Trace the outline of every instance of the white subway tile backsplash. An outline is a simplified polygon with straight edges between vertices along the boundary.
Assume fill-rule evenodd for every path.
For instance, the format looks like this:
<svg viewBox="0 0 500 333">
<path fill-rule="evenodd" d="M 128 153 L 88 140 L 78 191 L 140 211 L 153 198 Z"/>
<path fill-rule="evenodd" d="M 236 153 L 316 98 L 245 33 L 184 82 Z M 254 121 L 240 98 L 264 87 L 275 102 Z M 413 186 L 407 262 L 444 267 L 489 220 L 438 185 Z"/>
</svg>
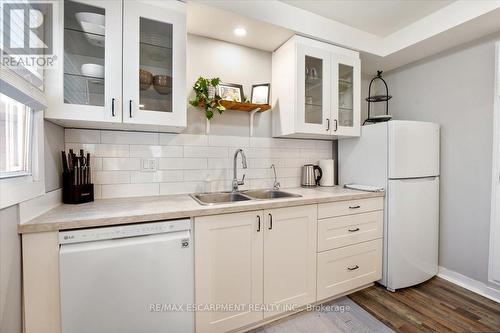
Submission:
<svg viewBox="0 0 500 333">
<path fill-rule="evenodd" d="M 228 169 L 208 169 L 204 170 L 184 170 L 184 181 L 204 181 L 211 180 L 209 181 L 220 180 L 226 180 L 231 178 L 228 175 Z"/>
<path fill-rule="evenodd" d="M 140 168 L 140 159 L 138 158 L 103 158 L 103 164 L 102 169 L 106 171 L 131 170 L 139 170 Z"/>
<path fill-rule="evenodd" d="M 332 154 L 332 150 L 314 149 L 300 149 L 300 157 L 316 159 L 327 159 L 331 158 Z"/>
<path fill-rule="evenodd" d="M 207 192 L 206 187 L 207 189 L 208 184 L 204 182 L 184 182 L 180 183 L 176 182 L 169 182 L 165 183 L 160 183 L 160 195 L 181 194 L 185 194 L 199 192 Z"/>
<path fill-rule="evenodd" d="M 183 181 L 183 170 L 160 170 L 162 171 L 150 172 L 130 171 L 131 179 L 131 183 L 156 183 L 172 181 Z"/>
<path fill-rule="evenodd" d="M 175 170 L 196 169 L 207 169 L 207 159 L 201 158 L 160 158 L 159 163 L 159 169 L 166 170 Z"/>
<path fill-rule="evenodd" d="M 272 164 L 274 164 L 276 168 L 281 167 L 285 167 L 286 159 L 281 159 L 261 158 L 249 158 L 248 160 L 247 158 L 248 168 L 270 168 Z"/>
<path fill-rule="evenodd" d="M 101 143 L 120 144 L 149 144 L 153 145 L 158 144 L 159 140 L 159 133 L 139 132 L 111 131 L 101 131 Z"/>
<path fill-rule="evenodd" d="M 160 195 L 159 187 L 160 188 L 159 183 L 148 183 L 146 184 L 123 184 L 105 185 L 101 185 L 101 198 L 107 198 L 128 197 L 147 196 Z"/>
<path fill-rule="evenodd" d="M 226 147 L 209 147 L 189 146 L 184 146 L 184 157 L 216 157 L 227 158 L 228 156 L 228 148 Z"/>
<path fill-rule="evenodd" d="M 225 169 L 232 168 L 233 162 L 233 160 L 228 158 L 208 158 L 208 169 Z M 240 162 L 237 164 L 241 166 Z"/>
<path fill-rule="evenodd" d="M 94 184 L 94 199 L 101 199 L 102 197 L 102 185 L 98 184 Z"/>
<path fill-rule="evenodd" d="M 208 137 L 208 142 L 210 146 L 232 147 L 236 148 L 240 148 L 249 147 L 250 145 L 250 137 L 230 136 L 211 135 L 209 136 Z M 234 148 L 233 151 L 235 150 Z"/>
<path fill-rule="evenodd" d="M 206 135 L 186 134 L 181 134 L 159 133 L 159 141 L 160 145 L 180 145 L 184 146 L 189 145 L 189 146 L 193 145 L 198 146 L 208 146 L 208 138 Z"/>
<path fill-rule="evenodd" d="M 73 149 L 77 154 L 81 148 L 91 153 L 95 198 L 104 198 L 141 196 L 230 190 L 233 176 L 233 155 L 236 149 L 243 148 L 247 158 L 248 169 L 242 169 L 241 156 L 237 162 L 239 179 L 245 174 L 245 184 L 239 189 L 262 188 L 272 187 L 274 179 L 271 164 L 276 166 L 278 180 L 283 188 L 300 186 L 300 176 L 302 164 L 317 163 L 319 159 L 332 158 L 332 141 L 271 138 L 210 135 L 155 133 L 65 129 L 65 149 Z M 157 159 L 158 170 L 153 172 L 141 171 L 141 161 L 145 158 Z"/>
<path fill-rule="evenodd" d="M 100 130 L 78 129 L 65 129 L 65 143 L 100 143 Z"/>
<path fill-rule="evenodd" d="M 73 143 L 69 143 L 65 145 L 67 152 L 69 149 L 73 149 L 74 153 L 78 155 L 80 149 L 84 149 L 85 153 L 90 153 L 94 157 L 129 157 L 129 145 L 98 144 L 85 144 Z"/>
<path fill-rule="evenodd" d="M 91 170 L 93 171 L 97 171 L 102 170 L 102 158 L 100 157 L 91 157 L 91 164 L 90 162 Z"/>
<path fill-rule="evenodd" d="M 144 158 L 149 157 L 183 157 L 183 146 L 170 146 L 148 145 L 130 145 L 130 157 L 140 157 Z"/>
<path fill-rule="evenodd" d="M 130 183 L 130 171 L 94 171 L 92 180 L 94 184 L 125 184 Z"/>
</svg>

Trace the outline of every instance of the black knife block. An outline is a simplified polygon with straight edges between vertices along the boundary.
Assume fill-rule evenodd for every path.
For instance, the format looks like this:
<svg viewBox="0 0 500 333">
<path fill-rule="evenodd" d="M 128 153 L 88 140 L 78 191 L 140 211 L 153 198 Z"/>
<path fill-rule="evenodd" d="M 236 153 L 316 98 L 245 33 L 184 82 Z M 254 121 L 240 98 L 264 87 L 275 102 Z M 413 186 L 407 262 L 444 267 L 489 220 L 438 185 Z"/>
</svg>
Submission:
<svg viewBox="0 0 500 333">
<path fill-rule="evenodd" d="M 90 202 L 94 201 L 94 184 L 90 183 L 91 184 L 74 185 L 71 180 L 72 180 L 71 174 L 67 173 L 63 173 L 63 202 L 66 204 L 78 204 L 83 203 Z"/>
</svg>

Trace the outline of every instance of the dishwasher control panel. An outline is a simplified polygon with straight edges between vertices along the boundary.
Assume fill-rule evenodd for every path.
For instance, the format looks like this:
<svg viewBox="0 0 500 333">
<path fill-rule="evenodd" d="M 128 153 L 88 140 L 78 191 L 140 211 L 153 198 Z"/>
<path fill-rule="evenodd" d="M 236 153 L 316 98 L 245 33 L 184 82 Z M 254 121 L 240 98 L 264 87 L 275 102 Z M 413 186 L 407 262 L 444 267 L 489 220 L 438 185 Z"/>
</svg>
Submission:
<svg viewBox="0 0 500 333">
<path fill-rule="evenodd" d="M 184 219 L 182 220 L 161 221 L 146 223 L 107 227 L 103 227 L 59 232 L 59 244 L 68 244 L 111 239 L 131 237 L 157 234 L 191 230 L 191 223 L 190 219 Z"/>
</svg>

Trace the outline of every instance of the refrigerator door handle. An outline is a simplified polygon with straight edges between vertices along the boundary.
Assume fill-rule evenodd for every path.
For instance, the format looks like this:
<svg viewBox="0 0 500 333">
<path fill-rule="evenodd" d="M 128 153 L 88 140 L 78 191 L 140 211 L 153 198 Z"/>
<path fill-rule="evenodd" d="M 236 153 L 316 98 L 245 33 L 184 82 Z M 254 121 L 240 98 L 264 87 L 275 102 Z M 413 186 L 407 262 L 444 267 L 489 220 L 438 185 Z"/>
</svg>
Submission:
<svg viewBox="0 0 500 333">
<path fill-rule="evenodd" d="M 422 177 L 417 177 L 399 178 L 389 178 L 389 180 L 394 180 L 407 182 L 423 181 L 428 181 L 433 180 L 439 177 L 440 176 L 426 176 Z"/>
</svg>

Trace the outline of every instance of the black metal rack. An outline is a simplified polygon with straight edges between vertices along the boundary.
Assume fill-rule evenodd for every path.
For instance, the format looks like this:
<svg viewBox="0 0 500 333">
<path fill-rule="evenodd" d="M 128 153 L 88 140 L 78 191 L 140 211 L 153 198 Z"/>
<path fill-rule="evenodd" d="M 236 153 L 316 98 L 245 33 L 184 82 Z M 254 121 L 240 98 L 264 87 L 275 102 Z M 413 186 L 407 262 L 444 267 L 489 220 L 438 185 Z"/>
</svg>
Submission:
<svg viewBox="0 0 500 333">
<path fill-rule="evenodd" d="M 370 81 L 369 88 L 369 96 L 365 99 L 368 103 L 368 117 L 363 123 L 363 125 L 368 122 L 371 123 L 381 122 L 390 120 L 392 118 L 388 112 L 388 101 L 393 97 L 389 95 L 388 87 L 385 81 L 382 77 L 383 71 L 377 71 L 377 75 Z M 371 117 L 370 113 L 370 109 L 371 103 L 377 103 L 380 102 L 386 102 L 386 111 L 385 116 Z M 372 83 L 376 80 L 380 80 L 384 84 L 386 93 L 385 95 L 377 95 L 371 96 Z"/>
</svg>

